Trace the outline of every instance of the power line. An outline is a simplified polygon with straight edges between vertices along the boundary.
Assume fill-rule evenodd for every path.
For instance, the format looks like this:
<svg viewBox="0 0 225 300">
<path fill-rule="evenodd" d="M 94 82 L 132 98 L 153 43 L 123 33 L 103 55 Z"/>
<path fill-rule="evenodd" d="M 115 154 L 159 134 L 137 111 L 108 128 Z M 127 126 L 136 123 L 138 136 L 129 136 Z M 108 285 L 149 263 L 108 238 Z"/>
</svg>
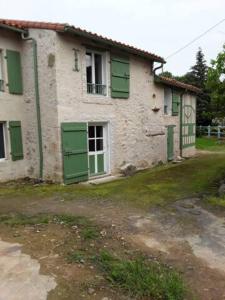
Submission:
<svg viewBox="0 0 225 300">
<path fill-rule="evenodd" d="M 166 58 L 166 59 L 170 58 L 183 50 L 192 44 L 199 39 L 205 35 L 210 31 L 225 21 L 225 18 L 223 19 L 214 25 L 198 36 L 185 45 L 174 52 L 167 57 Z"/>
</svg>

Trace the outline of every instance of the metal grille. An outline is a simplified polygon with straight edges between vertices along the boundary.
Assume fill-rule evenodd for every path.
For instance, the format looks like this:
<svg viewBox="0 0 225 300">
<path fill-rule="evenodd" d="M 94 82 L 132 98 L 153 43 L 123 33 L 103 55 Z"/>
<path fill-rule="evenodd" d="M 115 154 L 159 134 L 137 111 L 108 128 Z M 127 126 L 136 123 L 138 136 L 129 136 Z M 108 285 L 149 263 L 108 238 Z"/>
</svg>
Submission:
<svg viewBox="0 0 225 300">
<path fill-rule="evenodd" d="M 98 84 L 87 83 L 87 93 L 91 94 L 95 94 L 106 95 L 106 85 Z"/>
</svg>

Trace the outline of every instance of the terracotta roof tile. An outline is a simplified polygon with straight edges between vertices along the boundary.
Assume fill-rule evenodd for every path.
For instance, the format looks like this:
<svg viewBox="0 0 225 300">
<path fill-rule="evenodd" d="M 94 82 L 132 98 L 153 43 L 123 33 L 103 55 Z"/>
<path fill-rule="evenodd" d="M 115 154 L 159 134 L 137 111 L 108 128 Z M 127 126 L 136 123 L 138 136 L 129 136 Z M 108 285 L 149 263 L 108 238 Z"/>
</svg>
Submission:
<svg viewBox="0 0 225 300">
<path fill-rule="evenodd" d="M 31 28 L 36 29 L 43 29 L 59 31 L 63 32 L 67 30 L 68 29 L 75 34 L 83 35 L 84 36 L 103 42 L 110 44 L 115 47 L 118 47 L 124 49 L 125 51 L 133 53 L 150 59 L 155 61 L 164 63 L 165 62 L 163 58 L 159 56 L 149 52 L 129 45 L 110 39 L 89 31 L 82 29 L 78 27 L 70 26 L 69 24 L 63 23 L 38 22 L 21 20 L 1 19 L 0 20 L 0 25 L 2 24 L 3 25 L 15 27 L 21 29 L 27 29 Z"/>
<path fill-rule="evenodd" d="M 57 23 L 43 22 L 37 22 L 21 20 L 2 19 L 0 19 L 0 24 L 1 24 L 14 27 L 21 29 L 35 28 L 38 29 L 46 29 L 60 31 L 64 31 L 66 24 Z"/>
<path fill-rule="evenodd" d="M 171 86 L 184 89 L 197 93 L 201 93 L 203 91 L 199 88 L 198 88 L 195 86 L 178 81 L 174 79 L 162 76 L 157 76 L 156 78 L 156 82 L 158 82 Z"/>
</svg>

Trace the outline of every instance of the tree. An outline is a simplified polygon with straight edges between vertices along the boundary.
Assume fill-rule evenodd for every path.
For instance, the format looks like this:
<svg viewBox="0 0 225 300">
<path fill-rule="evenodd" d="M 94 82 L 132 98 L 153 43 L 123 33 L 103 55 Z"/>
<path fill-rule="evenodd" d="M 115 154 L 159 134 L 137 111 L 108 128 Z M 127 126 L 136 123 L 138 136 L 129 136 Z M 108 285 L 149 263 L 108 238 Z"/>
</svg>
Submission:
<svg viewBox="0 0 225 300">
<path fill-rule="evenodd" d="M 210 109 L 210 98 L 208 90 L 206 88 L 206 84 L 208 71 L 208 67 L 205 60 L 204 55 L 201 48 L 199 48 L 196 54 L 196 61 L 195 65 L 191 67 L 189 73 L 188 71 L 185 75 L 178 77 L 177 75 L 176 79 L 181 81 L 185 83 L 194 85 L 202 89 L 202 93 L 199 95 L 197 95 L 196 101 L 197 99 L 196 112 L 197 125 L 208 125 L 211 123 L 212 115 Z"/>
<path fill-rule="evenodd" d="M 168 71 L 163 71 L 165 72 L 160 73 L 160 77 L 161 76 L 169 78 L 174 78 L 173 74 L 172 73 Z"/>
<path fill-rule="evenodd" d="M 210 93 L 212 104 L 212 108 L 214 116 L 215 117 L 220 118 L 224 118 L 225 116 L 225 43 L 223 46 L 223 50 L 218 54 L 216 59 L 211 61 L 211 65 L 208 71 L 207 87 L 210 91 Z"/>
</svg>

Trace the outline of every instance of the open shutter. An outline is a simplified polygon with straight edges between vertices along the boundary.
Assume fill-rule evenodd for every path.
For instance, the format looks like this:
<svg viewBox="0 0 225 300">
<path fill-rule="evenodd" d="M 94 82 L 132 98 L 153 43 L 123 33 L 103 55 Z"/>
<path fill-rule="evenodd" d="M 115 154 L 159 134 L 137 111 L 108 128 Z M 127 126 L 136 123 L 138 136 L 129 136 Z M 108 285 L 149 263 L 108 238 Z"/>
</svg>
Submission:
<svg viewBox="0 0 225 300">
<path fill-rule="evenodd" d="M 10 121 L 9 124 L 10 136 L 11 148 L 11 152 L 12 160 L 14 161 L 23 159 L 23 148 L 22 137 L 21 122 L 19 121 Z"/>
<path fill-rule="evenodd" d="M 172 115 L 174 116 L 178 115 L 179 111 L 180 97 L 179 93 L 173 92 L 172 93 Z"/>
<path fill-rule="evenodd" d="M 7 67 L 8 77 L 8 84 L 9 92 L 12 94 L 22 94 L 23 92 L 22 76 L 21 61 L 20 53 L 17 51 L 10 50 L 6 50 Z"/>
<path fill-rule="evenodd" d="M 112 98 L 129 98 L 129 94 L 130 76 L 130 71 L 129 60 L 127 59 L 116 57 L 111 57 L 111 94 Z"/>
<path fill-rule="evenodd" d="M 64 176 L 64 183 L 69 184 L 88 180 L 88 157 L 87 134 L 87 123 L 62 123 L 61 127 L 62 131 L 62 146 L 63 154 Z"/>
</svg>

